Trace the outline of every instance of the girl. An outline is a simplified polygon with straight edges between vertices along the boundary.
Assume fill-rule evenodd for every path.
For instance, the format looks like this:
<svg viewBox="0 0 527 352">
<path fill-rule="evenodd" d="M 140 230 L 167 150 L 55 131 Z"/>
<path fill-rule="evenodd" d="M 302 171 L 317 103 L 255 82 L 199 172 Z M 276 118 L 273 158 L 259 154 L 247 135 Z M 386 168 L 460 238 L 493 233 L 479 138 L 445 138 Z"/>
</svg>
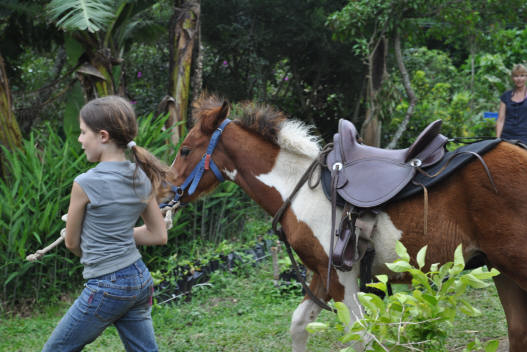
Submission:
<svg viewBox="0 0 527 352">
<path fill-rule="evenodd" d="M 124 99 L 115 95 L 91 100 L 80 111 L 80 135 L 78 139 L 89 162 L 99 162 L 94 168 L 76 177 L 73 184 L 67 218 L 65 243 L 67 248 L 81 258 L 80 262 L 84 265 L 83 276 L 86 281 L 84 290 L 62 319 L 45 345 L 42 351 L 79 351 L 87 344 L 93 341 L 109 324 L 114 324 L 127 351 L 157 351 L 151 316 L 151 306 L 153 283 L 150 273 L 141 259 L 137 245 L 164 245 L 167 241 L 167 232 L 164 221 L 154 196 L 159 189 L 168 169 L 144 149 L 136 145 L 133 140 L 137 133 L 137 124 L 133 107 Z M 125 159 L 127 147 L 131 152 L 133 163 Z M 134 227 L 140 215 L 145 225 Z"/>
</svg>

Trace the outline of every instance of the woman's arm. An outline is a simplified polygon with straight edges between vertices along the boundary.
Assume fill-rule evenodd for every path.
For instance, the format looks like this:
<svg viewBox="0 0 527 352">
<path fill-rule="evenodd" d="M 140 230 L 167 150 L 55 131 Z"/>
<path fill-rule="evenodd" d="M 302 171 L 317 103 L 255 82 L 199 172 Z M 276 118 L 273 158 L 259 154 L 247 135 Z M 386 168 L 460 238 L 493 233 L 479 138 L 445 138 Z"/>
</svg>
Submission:
<svg viewBox="0 0 527 352">
<path fill-rule="evenodd" d="M 165 245 L 167 242 L 167 231 L 165 223 L 155 197 L 153 197 L 148 203 L 146 208 L 141 216 L 144 222 L 144 226 L 136 227 L 134 229 L 134 238 L 137 245 Z"/>
<path fill-rule="evenodd" d="M 505 103 L 501 102 L 500 103 L 499 111 L 498 116 L 498 118 L 496 122 L 496 137 L 499 138 L 500 138 L 502 133 L 505 120 L 506 108 L 506 107 Z"/>
<path fill-rule="evenodd" d="M 66 231 L 65 244 L 67 248 L 77 256 L 80 257 L 82 253 L 80 247 L 80 238 L 83 220 L 85 213 L 85 206 L 89 203 L 89 199 L 79 184 L 74 181 L 72 188 L 66 224 Z"/>
</svg>

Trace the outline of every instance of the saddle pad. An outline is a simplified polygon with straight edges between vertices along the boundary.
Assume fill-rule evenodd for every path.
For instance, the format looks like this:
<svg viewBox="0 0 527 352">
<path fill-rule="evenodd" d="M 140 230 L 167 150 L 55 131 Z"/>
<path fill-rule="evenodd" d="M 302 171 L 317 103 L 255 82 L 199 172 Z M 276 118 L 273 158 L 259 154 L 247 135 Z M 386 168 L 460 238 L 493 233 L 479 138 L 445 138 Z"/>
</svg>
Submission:
<svg viewBox="0 0 527 352">
<path fill-rule="evenodd" d="M 414 185 L 413 182 L 422 184 L 428 188 L 444 180 L 457 170 L 462 167 L 475 158 L 474 154 L 464 153 L 453 158 L 444 170 L 436 177 L 431 178 L 418 172 L 413 180 L 390 201 L 396 201 L 401 200 L 419 193 L 424 189 L 419 185 Z M 433 174 L 440 170 L 445 164 L 451 158 L 453 154 L 465 152 L 472 152 L 480 155 L 480 156 L 496 147 L 502 140 L 500 139 L 492 139 L 473 143 L 461 147 L 453 151 L 446 153 L 442 160 L 438 163 L 434 165 L 424 169 L 428 174 Z"/>
<path fill-rule="evenodd" d="M 460 168 L 476 157 L 471 154 L 461 154 L 450 161 L 446 169 L 439 175 L 433 178 L 428 177 L 418 172 L 411 181 L 423 184 L 428 188 L 444 180 L 459 168 Z M 440 162 L 424 169 L 428 174 L 433 174 L 443 167 L 443 166 L 453 154 L 468 151 L 482 155 L 493 148 L 503 140 L 500 139 L 491 139 L 469 144 L 459 148 L 454 151 L 446 153 Z M 394 197 L 390 201 L 398 201 L 422 192 L 422 187 L 418 185 L 417 186 L 410 182 Z M 322 168 L 321 178 L 322 187 L 327 198 L 331 201 L 331 174 L 328 168 Z M 336 202 L 339 207 L 343 207 L 345 203 L 344 199 L 337 194 L 337 198 Z"/>
</svg>

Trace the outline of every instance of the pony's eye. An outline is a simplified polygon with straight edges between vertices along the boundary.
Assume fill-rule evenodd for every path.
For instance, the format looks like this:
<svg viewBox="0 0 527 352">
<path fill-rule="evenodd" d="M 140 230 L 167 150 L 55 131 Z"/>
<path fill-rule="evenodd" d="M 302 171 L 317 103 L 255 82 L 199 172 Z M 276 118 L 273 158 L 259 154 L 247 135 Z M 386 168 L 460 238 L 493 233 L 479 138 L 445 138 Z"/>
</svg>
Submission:
<svg viewBox="0 0 527 352">
<path fill-rule="evenodd" d="M 188 155 L 191 151 L 191 149 L 186 147 L 182 147 L 180 150 L 181 157 L 182 155 L 183 157 Z"/>
</svg>

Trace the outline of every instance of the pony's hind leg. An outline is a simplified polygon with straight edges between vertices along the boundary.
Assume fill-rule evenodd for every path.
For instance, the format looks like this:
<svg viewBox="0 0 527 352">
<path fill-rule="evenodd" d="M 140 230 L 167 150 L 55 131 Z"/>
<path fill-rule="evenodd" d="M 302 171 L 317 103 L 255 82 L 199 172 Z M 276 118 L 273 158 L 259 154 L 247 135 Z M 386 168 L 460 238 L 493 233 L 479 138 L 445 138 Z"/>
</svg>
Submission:
<svg viewBox="0 0 527 352">
<path fill-rule="evenodd" d="M 322 308 L 306 296 L 302 302 L 295 310 L 293 314 L 290 330 L 292 341 L 292 348 L 293 352 L 305 352 L 308 338 L 308 333 L 306 330 L 306 326 L 317 318 Z M 326 292 L 324 286 L 321 282 L 319 274 L 314 273 L 310 285 L 311 291 L 318 297 L 325 301 Z"/>
<path fill-rule="evenodd" d="M 493 277 L 505 313 L 508 326 L 508 333 L 510 348 L 509 352 L 520 352 L 525 351 L 527 344 L 527 292 L 522 289 L 513 281 L 503 274 Z"/>
</svg>

